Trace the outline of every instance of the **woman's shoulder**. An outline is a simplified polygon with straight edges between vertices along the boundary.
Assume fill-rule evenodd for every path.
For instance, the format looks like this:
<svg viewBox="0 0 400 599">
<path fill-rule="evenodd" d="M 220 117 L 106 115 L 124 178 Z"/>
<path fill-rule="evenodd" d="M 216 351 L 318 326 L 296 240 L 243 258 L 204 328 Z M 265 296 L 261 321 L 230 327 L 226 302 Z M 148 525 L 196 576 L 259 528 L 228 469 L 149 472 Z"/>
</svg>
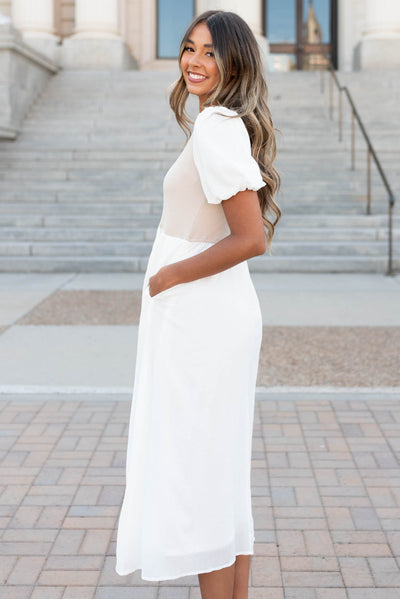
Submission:
<svg viewBox="0 0 400 599">
<path fill-rule="evenodd" d="M 250 143 L 249 136 L 245 125 L 242 119 L 236 110 L 228 108 L 224 106 L 213 106 L 206 106 L 198 115 L 195 121 L 193 131 L 196 137 L 201 143 L 205 140 L 210 144 L 210 140 L 214 143 L 225 146 L 231 144 L 244 143 L 247 147 Z M 236 117 L 237 118 L 229 118 L 227 117 Z"/>
<path fill-rule="evenodd" d="M 226 117 L 223 115 L 234 116 L 238 114 L 235 110 L 229 108 L 221 105 L 212 105 L 204 108 L 197 116 L 195 120 L 195 124 L 199 122 L 204 122 L 212 117 L 214 121 L 219 116 L 217 115 L 222 115 L 223 120 Z"/>
</svg>

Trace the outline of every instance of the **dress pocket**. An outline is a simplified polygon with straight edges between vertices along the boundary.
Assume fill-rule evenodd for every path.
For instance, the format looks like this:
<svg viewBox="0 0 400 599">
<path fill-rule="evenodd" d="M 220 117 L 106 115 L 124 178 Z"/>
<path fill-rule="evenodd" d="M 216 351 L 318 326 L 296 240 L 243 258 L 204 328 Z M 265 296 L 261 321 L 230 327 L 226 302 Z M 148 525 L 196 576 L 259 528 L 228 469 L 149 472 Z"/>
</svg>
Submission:
<svg viewBox="0 0 400 599">
<path fill-rule="evenodd" d="M 182 284 L 175 285 L 164 290 L 160 292 L 153 296 L 150 295 L 149 286 L 147 283 L 146 290 L 146 294 L 148 298 L 152 301 L 156 300 L 161 297 L 172 294 L 173 296 L 175 289 L 181 285 Z"/>
</svg>

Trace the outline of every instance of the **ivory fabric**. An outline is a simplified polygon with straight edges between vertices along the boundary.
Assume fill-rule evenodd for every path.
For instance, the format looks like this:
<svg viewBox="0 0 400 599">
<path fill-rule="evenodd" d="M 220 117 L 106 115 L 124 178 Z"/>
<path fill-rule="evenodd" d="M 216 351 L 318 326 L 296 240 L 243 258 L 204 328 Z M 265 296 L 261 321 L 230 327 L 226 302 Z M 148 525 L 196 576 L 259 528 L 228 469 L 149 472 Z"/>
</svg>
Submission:
<svg viewBox="0 0 400 599">
<path fill-rule="evenodd" d="M 238 554 L 253 554 L 254 528 L 251 505 L 250 470 L 255 389 L 262 332 L 261 310 L 246 261 L 214 275 L 176 285 L 152 297 L 149 293 L 148 281 L 162 266 L 191 257 L 207 249 L 231 233 L 220 202 L 245 189 L 260 189 L 264 184 L 257 162 L 252 158 L 249 136 L 241 118 L 226 118 L 237 113 L 224 107 L 206 107 L 196 118 L 192 134 L 182 152 L 166 174 L 163 184 L 163 211 L 145 273 L 138 336 L 137 355 L 126 459 L 126 487 L 118 523 L 116 554 L 116 573 L 125 575 L 140 569 L 142 579 L 151 581 L 166 580 L 219 569 L 231 565 Z"/>
</svg>

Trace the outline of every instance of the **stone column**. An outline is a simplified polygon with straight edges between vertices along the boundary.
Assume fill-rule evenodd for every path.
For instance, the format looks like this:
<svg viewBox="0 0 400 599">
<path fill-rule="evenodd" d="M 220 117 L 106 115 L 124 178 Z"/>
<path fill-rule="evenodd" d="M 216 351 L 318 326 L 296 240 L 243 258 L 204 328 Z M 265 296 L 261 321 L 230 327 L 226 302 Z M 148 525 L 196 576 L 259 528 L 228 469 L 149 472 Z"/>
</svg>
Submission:
<svg viewBox="0 0 400 599">
<path fill-rule="evenodd" d="M 207 10 L 218 9 L 234 12 L 241 16 L 247 23 L 252 30 L 259 44 L 263 64 L 265 69 L 267 69 L 269 49 L 267 38 L 263 35 L 262 10 L 262 0 L 248 0 L 244 3 L 243 0 L 197 0 L 197 15 Z"/>
<path fill-rule="evenodd" d="M 394 68 L 400 66 L 400 4 L 399 0 L 365 0 L 365 26 L 363 31 L 359 49 L 360 57 L 360 66 L 362 69 L 375 68 Z"/>
<path fill-rule="evenodd" d="M 120 34 L 118 0 L 75 0 L 75 26 L 74 35 L 64 40 L 63 49 L 63 66 L 71 68 L 94 68 L 104 69 L 113 68 L 120 69 L 136 67 L 136 63 Z"/>
<path fill-rule="evenodd" d="M 54 22 L 54 9 L 53 0 L 22 0 L 12 0 L 12 20 L 14 27 L 21 32 L 25 42 L 47 55 L 53 60 L 57 61 L 59 52 L 58 42 L 59 38 L 55 35 Z"/>
<path fill-rule="evenodd" d="M 112 39 L 119 38 L 118 5 L 117 0 L 75 0 L 75 33 L 74 37 L 89 38 Z"/>
</svg>

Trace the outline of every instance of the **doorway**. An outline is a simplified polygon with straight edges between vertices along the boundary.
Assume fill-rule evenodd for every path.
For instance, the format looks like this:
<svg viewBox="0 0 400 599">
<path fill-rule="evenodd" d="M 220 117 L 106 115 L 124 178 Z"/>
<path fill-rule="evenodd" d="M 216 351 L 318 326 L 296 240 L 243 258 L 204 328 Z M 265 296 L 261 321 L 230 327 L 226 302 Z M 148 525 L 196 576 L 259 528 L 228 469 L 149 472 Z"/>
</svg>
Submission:
<svg viewBox="0 0 400 599">
<path fill-rule="evenodd" d="M 270 71 L 308 70 L 327 69 L 328 59 L 332 61 L 334 67 L 337 68 L 337 0 L 265 0 L 263 4 L 264 15 L 263 13 L 264 33 L 268 40 L 270 49 L 269 64 Z"/>
</svg>

